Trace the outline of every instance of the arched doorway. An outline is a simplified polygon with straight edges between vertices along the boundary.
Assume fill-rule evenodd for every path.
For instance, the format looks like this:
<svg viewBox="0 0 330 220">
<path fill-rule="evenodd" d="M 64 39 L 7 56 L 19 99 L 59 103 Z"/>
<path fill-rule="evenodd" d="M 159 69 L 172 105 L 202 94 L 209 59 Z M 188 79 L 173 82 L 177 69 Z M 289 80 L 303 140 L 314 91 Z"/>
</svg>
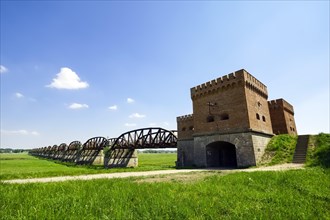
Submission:
<svg viewBox="0 0 330 220">
<path fill-rule="evenodd" d="M 232 144 L 228 142 L 218 141 L 219 142 L 214 142 L 206 146 L 206 155 L 207 167 L 237 167 L 237 163 L 236 150 L 235 145 Z"/>
</svg>

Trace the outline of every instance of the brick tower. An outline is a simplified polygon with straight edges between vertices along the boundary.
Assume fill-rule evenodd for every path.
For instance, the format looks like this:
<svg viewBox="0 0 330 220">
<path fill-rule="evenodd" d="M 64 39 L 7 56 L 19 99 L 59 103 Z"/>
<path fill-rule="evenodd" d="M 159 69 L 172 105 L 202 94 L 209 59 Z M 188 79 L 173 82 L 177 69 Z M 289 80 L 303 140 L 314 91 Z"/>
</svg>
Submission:
<svg viewBox="0 0 330 220">
<path fill-rule="evenodd" d="M 296 127 L 294 117 L 294 113 L 293 106 L 291 105 L 283 99 L 276 99 L 278 100 L 273 100 L 268 102 L 269 106 L 269 109 L 271 116 L 272 127 L 274 134 L 286 134 L 297 135 Z"/>
<path fill-rule="evenodd" d="M 243 69 L 192 88 L 191 89 L 191 97 L 193 104 L 193 114 L 179 117 L 177 118 L 178 132 L 178 166 L 218 167 L 219 166 L 244 167 L 256 165 L 258 161 L 261 157 L 268 142 L 273 135 L 272 120 L 276 120 L 283 116 L 279 123 L 281 128 L 280 133 L 286 133 L 283 124 L 288 121 L 285 118 L 292 119 L 294 125 L 293 110 L 287 102 L 283 102 L 277 101 L 279 108 L 275 110 L 276 116 L 274 117 L 270 115 L 270 108 L 273 102 L 267 102 L 268 94 L 267 87 L 262 83 Z M 288 111 L 280 116 L 280 112 L 284 109 L 293 111 Z"/>
</svg>

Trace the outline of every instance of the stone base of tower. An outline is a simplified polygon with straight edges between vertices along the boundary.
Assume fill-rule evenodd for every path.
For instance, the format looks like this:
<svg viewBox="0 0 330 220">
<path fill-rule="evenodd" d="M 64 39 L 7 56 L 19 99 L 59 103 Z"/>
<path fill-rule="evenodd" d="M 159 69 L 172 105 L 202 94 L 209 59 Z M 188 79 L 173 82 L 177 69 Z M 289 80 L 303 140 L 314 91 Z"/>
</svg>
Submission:
<svg viewBox="0 0 330 220">
<path fill-rule="evenodd" d="M 194 135 L 194 139 L 182 140 L 178 140 L 178 150 L 177 167 L 225 167 L 240 168 L 253 166 L 257 166 L 264 152 L 266 147 L 272 136 L 271 134 L 267 134 L 251 131 L 249 132 L 221 134 Z"/>
<path fill-rule="evenodd" d="M 179 167 L 192 167 L 196 166 L 194 163 L 194 140 L 192 139 L 187 139 L 185 140 L 178 140 L 177 145 L 177 157 L 176 166 Z"/>
</svg>

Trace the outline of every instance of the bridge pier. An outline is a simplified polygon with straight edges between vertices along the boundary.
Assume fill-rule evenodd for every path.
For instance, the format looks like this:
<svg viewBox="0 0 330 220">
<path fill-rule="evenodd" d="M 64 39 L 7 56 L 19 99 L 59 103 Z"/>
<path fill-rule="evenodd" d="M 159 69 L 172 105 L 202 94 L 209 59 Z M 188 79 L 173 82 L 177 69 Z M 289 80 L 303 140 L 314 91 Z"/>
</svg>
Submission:
<svg viewBox="0 0 330 220">
<path fill-rule="evenodd" d="M 138 165 L 138 157 L 137 150 L 131 149 L 111 149 L 104 158 L 104 166 L 108 168 L 121 167 L 137 167 Z"/>
<path fill-rule="evenodd" d="M 103 165 L 104 163 L 104 154 L 102 149 L 95 157 L 94 162 L 93 160 L 92 165 Z"/>
</svg>

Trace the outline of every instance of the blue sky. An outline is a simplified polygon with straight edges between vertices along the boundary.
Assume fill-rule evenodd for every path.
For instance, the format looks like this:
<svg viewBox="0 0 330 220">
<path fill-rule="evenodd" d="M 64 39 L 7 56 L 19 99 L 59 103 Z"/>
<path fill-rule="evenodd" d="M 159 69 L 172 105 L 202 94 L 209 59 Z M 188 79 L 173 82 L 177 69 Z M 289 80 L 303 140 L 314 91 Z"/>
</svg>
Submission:
<svg viewBox="0 0 330 220">
<path fill-rule="evenodd" d="M 78 140 L 82 142 L 93 136 L 116 137 L 126 131 L 144 127 L 157 126 L 169 129 L 176 129 L 176 117 L 192 113 L 192 103 L 190 97 L 190 88 L 234 71 L 244 68 L 268 87 L 269 99 L 284 98 L 294 106 L 297 129 L 299 134 L 329 132 L 329 1 L 278 1 L 272 2 L 218 1 L 205 2 L 199 1 L 165 2 L 141 1 L 112 2 L 104 1 L 1 1 L 1 147 L 26 148 L 40 147 Z"/>
</svg>

